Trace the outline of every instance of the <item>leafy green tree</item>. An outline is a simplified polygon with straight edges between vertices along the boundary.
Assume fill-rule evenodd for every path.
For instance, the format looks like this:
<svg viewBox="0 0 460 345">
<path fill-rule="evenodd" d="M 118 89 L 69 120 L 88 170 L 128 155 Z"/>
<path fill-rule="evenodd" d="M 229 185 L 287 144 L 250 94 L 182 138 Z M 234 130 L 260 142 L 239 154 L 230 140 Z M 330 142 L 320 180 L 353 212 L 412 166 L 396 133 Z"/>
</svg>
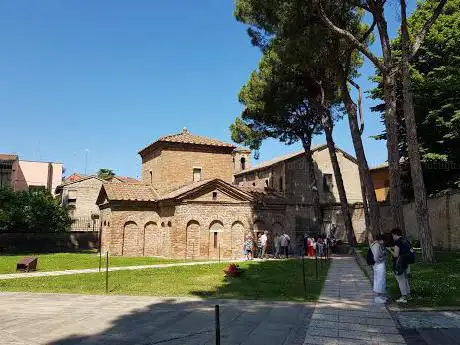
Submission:
<svg viewBox="0 0 460 345">
<path fill-rule="evenodd" d="M 417 132 L 412 102 L 411 87 L 408 64 L 410 59 L 416 55 L 430 28 L 443 10 L 447 0 L 440 0 L 429 17 L 418 31 L 413 36 L 413 42 L 409 42 L 408 31 L 406 20 L 406 5 L 405 0 L 400 0 L 402 12 L 403 46 L 403 59 L 402 64 L 397 64 L 389 37 L 387 21 L 385 15 L 385 6 L 386 0 L 355 0 L 347 1 L 327 0 L 311 0 L 317 4 L 317 9 L 323 21 L 333 33 L 349 42 L 352 46 L 363 54 L 378 68 L 382 75 L 383 90 L 385 105 L 385 123 L 387 135 L 387 141 L 390 181 L 390 203 L 393 222 L 393 226 L 404 229 L 404 218 L 402 208 L 402 189 L 400 173 L 400 157 L 398 147 L 398 122 L 396 114 L 396 71 L 401 70 L 404 82 L 403 86 L 405 117 L 405 122 L 407 130 L 408 148 L 410 157 L 411 175 L 415 189 L 415 211 L 422 249 L 422 257 L 425 262 L 432 262 L 433 258 L 432 238 L 428 215 L 426 194 L 418 151 Z M 382 52 L 382 60 L 373 54 L 355 35 L 333 18 L 340 7 L 345 2 L 352 7 L 342 6 L 342 10 L 353 12 L 366 11 L 372 16 L 373 24 L 378 30 Z"/>
<path fill-rule="evenodd" d="M 59 205 L 58 201 L 47 191 L 24 191 L 14 192 L 9 189 L 0 189 L 0 232 L 63 232 L 69 230 L 72 221 L 69 216 L 67 210 Z"/>
<path fill-rule="evenodd" d="M 281 47 L 281 55 L 285 64 L 292 66 L 299 67 L 305 71 L 317 85 L 334 85 L 334 92 L 340 91 L 348 116 L 355 150 L 357 156 L 360 175 L 363 182 L 364 201 L 368 201 L 371 219 L 369 223 L 371 232 L 379 233 L 379 211 L 361 139 L 361 132 L 357 120 L 358 110 L 349 93 L 348 84 L 354 78 L 360 59 L 358 54 L 353 53 L 354 50 L 347 41 L 330 32 L 317 13 L 317 7 L 315 3 L 306 1 L 294 0 L 279 2 L 272 2 L 253 0 L 238 0 L 236 5 L 235 15 L 238 20 L 249 25 L 248 32 L 252 39 L 253 44 L 264 50 L 274 42 Z M 361 13 L 350 11 L 350 6 L 342 4 L 334 4 L 329 7 L 336 9 L 334 19 L 360 38 L 362 45 L 367 45 L 371 37 L 372 29 L 361 23 Z M 324 96 L 315 97 L 320 107 L 324 100 L 328 100 L 322 105 L 325 109 L 331 100 L 328 96 L 328 88 L 323 86 Z M 335 84 L 330 82 L 335 80 Z"/>
<path fill-rule="evenodd" d="M 246 84 L 242 88 L 239 95 L 239 100 L 245 107 L 242 114 L 242 120 L 237 118 L 231 126 L 232 138 L 235 142 L 248 144 L 253 149 L 258 149 L 263 139 L 269 137 L 278 139 L 283 142 L 290 144 L 300 140 L 304 148 L 307 168 L 307 186 L 313 200 L 316 230 L 318 231 L 322 220 L 318 189 L 312 156 L 311 145 L 313 135 L 321 133 L 321 123 L 320 116 L 312 109 L 306 96 L 308 92 L 307 87 L 304 83 L 305 79 L 295 71 L 282 64 L 274 49 L 266 49 L 260 62 L 258 71 L 254 71 Z"/>
<path fill-rule="evenodd" d="M 103 168 L 98 171 L 97 176 L 102 179 L 109 179 L 115 176 L 115 173 L 110 169 Z"/>
<path fill-rule="evenodd" d="M 460 39 L 460 0 L 449 0 L 437 21 L 432 26 L 418 52 L 411 60 L 410 65 L 412 89 L 416 123 L 421 156 L 423 173 L 428 193 L 435 193 L 447 188 L 456 188 L 460 187 L 460 106 L 460 47 L 458 43 Z M 409 159 L 406 130 L 404 119 L 402 87 L 402 80 L 401 75 L 397 73 L 397 116 L 399 120 L 398 132 L 400 156 L 406 161 Z M 436 5 L 436 1 L 426 1 L 418 5 L 412 16 L 408 18 L 409 33 L 411 36 L 422 26 L 433 11 Z M 403 177 L 406 181 L 404 192 L 407 198 L 413 198 L 413 191 L 409 167 L 406 163 L 403 167 Z M 393 45 L 396 56 L 401 56 L 401 37 L 394 39 Z M 381 99 L 383 88 L 380 82 L 379 86 L 371 92 L 373 99 Z M 374 137 L 378 139 L 386 139 L 386 131 Z M 372 110 L 381 112 L 384 104 L 380 104 Z M 379 82 L 382 78 L 378 74 L 374 79 Z"/>
</svg>

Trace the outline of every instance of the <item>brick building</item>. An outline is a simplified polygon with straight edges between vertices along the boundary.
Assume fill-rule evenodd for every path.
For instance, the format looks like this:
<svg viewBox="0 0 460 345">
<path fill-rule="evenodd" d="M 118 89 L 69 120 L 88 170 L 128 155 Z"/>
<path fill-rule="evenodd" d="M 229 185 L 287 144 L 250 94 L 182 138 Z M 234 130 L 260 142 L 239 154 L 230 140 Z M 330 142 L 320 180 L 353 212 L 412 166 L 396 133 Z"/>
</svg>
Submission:
<svg viewBox="0 0 460 345">
<path fill-rule="evenodd" d="M 161 256 L 177 258 L 241 258 L 244 236 L 267 230 L 271 238 L 275 233 L 286 232 L 291 238 L 293 247 L 300 242 L 298 235 L 303 235 L 311 222 L 311 205 L 307 194 L 297 191 L 306 189 L 307 184 L 303 157 L 298 153 L 258 167 L 251 168 L 249 150 L 213 139 L 194 135 L 185 130 L 181 133 L 160 138 L 139 152 L 142 159 L 142 184 L 124 183 L 103 183 L 97 202 L 101 212 L 101 236 L 102 250 L 108 250 L 112 255 L 147 256 Z M 358 199 L 361 194 L 356 163 L 352 157 L 338 149 L 339 162 L 346 173 L 344 179 L 350 179 L 345 186 L 350 187 L 350 198 Z M 318 168 L 318 174 L 331 171 L 323 147 L 317 147 L 314 158 Z M 331 198 L 335 197 L 333 178 L 326 177 Z"/>
</svg>

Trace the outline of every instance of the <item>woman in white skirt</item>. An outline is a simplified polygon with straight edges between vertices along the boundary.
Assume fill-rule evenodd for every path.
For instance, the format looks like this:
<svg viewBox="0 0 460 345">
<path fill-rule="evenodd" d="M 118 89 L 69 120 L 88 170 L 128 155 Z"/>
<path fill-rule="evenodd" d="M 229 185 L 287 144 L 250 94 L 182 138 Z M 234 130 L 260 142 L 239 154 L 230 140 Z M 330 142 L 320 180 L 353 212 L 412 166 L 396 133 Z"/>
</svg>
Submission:
<svg viewBox="0 0 460 345">
<path fill-rule="evenodd" d="M 383 235 L 379 234 L 374 241 L 371 246 L 371 250 L 373 254 L 375 263 L 373 266 L 374 275 L 373 280 L 373 290 L 376 294 L 374 301 L 377 303 L 386 303 L 386 249 L 384 245 Z"/>
</svg>

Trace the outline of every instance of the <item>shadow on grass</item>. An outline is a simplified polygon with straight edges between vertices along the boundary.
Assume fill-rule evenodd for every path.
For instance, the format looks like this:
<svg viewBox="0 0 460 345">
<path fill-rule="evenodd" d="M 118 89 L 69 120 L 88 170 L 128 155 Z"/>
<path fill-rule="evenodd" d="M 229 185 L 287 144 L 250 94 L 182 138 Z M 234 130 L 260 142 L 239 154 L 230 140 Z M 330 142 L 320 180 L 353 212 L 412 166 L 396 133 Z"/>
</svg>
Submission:
<svg viewBox="0 0 460 345">
<path fill-rule="evenodd" d="M 223 284 L 211 290 L 202 290 L 192 291 L 193 295 L 201 297 L 272 300 L 310 301 L 316 301 L 320 294 L 327 272 L 330 262 L 325 260 L 318 260 L 318 278 L 316 278 L 316 264 L 314 260 L 305 259 L 304 264 L 301 260 L 291 259 L 289 260 L 279 260 L 257 261 L 250 262 L 245 268 L 243 273 L 240 277 L 226 278 Z M 303 282 L 303 267 L 305 270 L 305 286 Z"/>
</svg>

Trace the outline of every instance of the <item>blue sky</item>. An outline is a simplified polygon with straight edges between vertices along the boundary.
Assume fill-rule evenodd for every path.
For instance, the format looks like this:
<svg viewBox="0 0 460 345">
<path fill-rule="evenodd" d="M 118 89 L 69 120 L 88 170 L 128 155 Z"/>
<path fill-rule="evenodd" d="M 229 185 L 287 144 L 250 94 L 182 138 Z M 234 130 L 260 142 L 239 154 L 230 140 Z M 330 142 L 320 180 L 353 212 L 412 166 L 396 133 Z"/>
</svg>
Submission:
<svg viewBox="0 0 460 345">
<path fill-rule="evenodd" d="M 101 168 L 112 168 L 117 174 L 138 177 L 140 173 L 140 159 L 136 152 L 160 136 L 179 132 L 185 126 L 193 133 L 230 141 L 229 125 L 242 110 L 237 98 L 238 92 L 252 70 L 256 68 L 260 55 L 257 49 L 251 46 L 244 26 L 233 19 L 233 0 L 189 0 L 154 1 L 89 0 L 71 1 L 47 0 L 43 1 L 4 1 L 0 3 L 0 110 L 2 122 L 0 153 L 18 153 L 22 159 L 63 162 L 68 174 L 75 171 L 92 173 Z M 370 101 L 364 101 L 365 124 L 364 143 L 370 164 L 375 165 L 386 160 L 386 143 L 367 138 L 383 130 L 378 117 L 369 111 Z M 273 140 L 264 142 L 259 160 L 264 160 L 299 149 L 299 145 L 289 146 Z M 347 120 L 336 124 L 335 139 L 338 146 L 354 154 Z M 361 71 L 362 75 L 359 81 L 363 89 L 370 89 L 372 85 L 367 78 L 374 73 L 372 67 L 367 61 Z M 390 3 L 388 19 L 392 34 L 396 34 L 399 18 L 395 9 L 397 1 Z M 324 138 L 318 137 L 313 142 L 322 143 Z M 372 49 L 379 55 L 378 43 Z M 414 1 L 410 1 L 410 9 L 414 8 Z"/>
</svg>

